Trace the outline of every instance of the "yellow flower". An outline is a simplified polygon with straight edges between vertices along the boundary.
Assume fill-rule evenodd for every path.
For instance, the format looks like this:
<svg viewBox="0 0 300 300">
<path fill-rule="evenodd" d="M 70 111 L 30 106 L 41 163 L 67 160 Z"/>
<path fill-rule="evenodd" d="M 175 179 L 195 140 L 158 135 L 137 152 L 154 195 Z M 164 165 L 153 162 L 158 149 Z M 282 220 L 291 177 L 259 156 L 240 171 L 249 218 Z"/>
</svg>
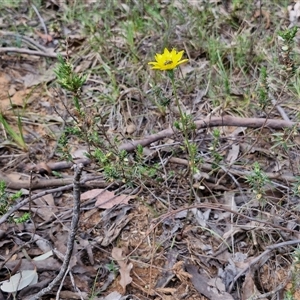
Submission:
<svg viewBox="0 0 300 300">
<path fill-rule="evenodd" d="M 172 70 L 181 64 L 188 61 L 188 59 L 182 59 L 183 54 L 184 52 L 183 50 L 179 52 L 178 52 L 174 49 L 173 48 L 171 52 L 166 48 L 165 47 L 163 54 L 156 54 L 155 57 L 156 62 L 150 62 L 147 64 L 152 65 L 152 69 L 162 70 Z"/>
</svg>

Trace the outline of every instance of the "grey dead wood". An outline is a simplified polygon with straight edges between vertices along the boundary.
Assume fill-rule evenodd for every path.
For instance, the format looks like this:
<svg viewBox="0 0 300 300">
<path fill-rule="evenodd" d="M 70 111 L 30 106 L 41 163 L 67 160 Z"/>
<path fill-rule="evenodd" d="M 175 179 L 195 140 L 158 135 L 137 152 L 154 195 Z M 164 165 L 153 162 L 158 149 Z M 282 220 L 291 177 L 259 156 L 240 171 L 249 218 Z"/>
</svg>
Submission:
<svg viewBox="0 0 300 300">
<path fill-rule="evenodd" d="M 74 245 L 75 237 L 77 233 L 78 226 L 80 214 L 80 180 L 83 168 L 83 164 L 78 164 L 80 165 L 75 165 L 75 170 L 73 188 L 73 194 L 74 200 L 73 213 L 70 231 L 67 244 L 67 249 L 63 263 L 59 273 L 50 284 L 35 295 L 29 299 L 32 300 L 37 300 L 44 295 L 45 295 L 51 291 L 55 285 L 59 283 L 64 277 L 69 267 L 70 260 L 72 255 Z"/>
<path fill-rule="evenodd" d="M 24 48 L 6 47 L 0 47 L 0 53 L 12 53 L 10 52 L 16 53 L 25 54 L 29 55 L 45 57 L 56 58 L 58 57 L 58 54 L 56 53 L 50 53 L 38 51 L 26 49 Z"/>
<path fill-rule="evenodd" d="M 45 195 L 58 192 L 65 191 L 72 189 L 73 185 L 74 184 L 66 184 L 68 185 L 61 186 L 57 188 L 46 190 L 39 193 L 31 196 L 31 200 L 34 200 L 39 198 Z M 17 204 L 15 205 L 6 213 L 0 218 L 0 225 L 6 221 L 11 215 L 13 213 L 25 205 L 30 201 L 29 197 L 21 201 Z M 81 181 L 81 186 L 86 186 L 86 182 L 93 181 L 97 180 L 97 177 L 93 177 L 91 178 L 86 178 Z M 99 180 L 98 181 L 99 185 L 103 183 L 103 185 L 97 187 L 107 187 L 109 184 L 107 182 L 103 182 Z M 0 181 L 1 179 L 1 174 L 0 176 Z M 45 181 L 47 180 L 42 180 Z"/>
<path fill-rule="evenodd" d="M 211 117 L 196 121 L 195 122 L 197 129 L 200 129 L 221 126 L 234 126 L 252 128 L 260 128 L 262 127 L 276 129 L 290 128 L 296 126 L 299 130 L 300 123 L 276 119 L 254 118 L 246 118 L 227 116 L 220 117 Z M 150 135 L 141 140 L 137 140 L 124 143 L 118 148 L 121 150 L 132 151 L 139 145 L 144 147 L 150 145 L 150 144 L 162 139 L 170 137 L 179 131 L 174 128 L 170 127 L 155 134 Z"/>
</svg>

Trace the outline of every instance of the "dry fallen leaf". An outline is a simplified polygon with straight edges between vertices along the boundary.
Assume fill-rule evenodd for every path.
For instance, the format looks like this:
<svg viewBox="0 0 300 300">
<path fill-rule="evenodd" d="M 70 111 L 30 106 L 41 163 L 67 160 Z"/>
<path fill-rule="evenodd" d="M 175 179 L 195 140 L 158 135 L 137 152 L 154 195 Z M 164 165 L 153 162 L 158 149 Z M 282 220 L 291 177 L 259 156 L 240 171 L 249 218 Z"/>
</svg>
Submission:
<svg viewBox="0 0 300 300">
<path fill-rule="evenodd" d="M 239 155 L 240 149 L 240 148 L 239 144 L 235 144 L 237 143 L 233 144 L 232 145 L 230 149 L 229 147 L 229 151 L 228 151 L 226 160 L 230 165 L 234 163 L 237 159 Z"/>
<path fill-rule="evenodd" d="M 2 281 L 0 285 L 1 285 L 1 290 L 8 293 L 13 293 L 21 290 L 29 285 L 37 284 L 38 280 L 38 275 L 36 269 L 33 270 L 25 270 L 18 273 L 17 273 L 9 278 L 9 280 Z"/>
<path fill-rule="evenodd" d="M 196 266 L 192 265 L 186 265 L 185 267 L 187 272 L 191 275 L 192 275 L 191 281 L 194 286 L 194 287 L 199 293 L 203 295 L 209 299 L 220 300 L 233 300 L 233 298 L 229 293 L 225 292 L 221 292 L 216 288 L 212 288 L 209 284 L 209 279 L 204 273 L 202 274 L 198 273 L 198 269 Z"/>
<path fill-rule="evenodd" d="M 53 37 L 49 34 L 45 34 L 37 30 L 35 30 L 35 32 L 39 37 L 43 39 L 44 43 L 47 44 L 53 40 Z"/>
<path fill-rule="evenodd" d="M 253 297 L 262 295 L 258 292 L 258 291 L 256 286 L 253 280 L 253 276 L 250 271 L 246 273 L 245 279 L 243 284 L 242 293 L 242 300 L 247 300 L 252 298 Z M 259 298 L 265 300 L 268 298 Z"/>
<path fill-rule="evenodd" d="M 290 5 L 288 6 L 289 16 L 290 25 L 289 28 L 296 26 L 299 20 L 300 12 L 300 4 L 299 0 L 298 2 L 294 1 L 297 2 L 293 5 Z"/>
<path fill-rule="evenodd" d="M 100 208 L 107 209 L 119 204 L 128 204 L 128 202 L 131 198 L 132 200 L 132 196 L 127 195 L 123 195 L 115 196 L 113 192 L 105 191 L 103 194 L 98 196 L 95 205 L 96 206 Z"/>
<path fill-rule="evenodd" d="M 120 277 L 121 277 L 119 282 L 125 293 L 126 287 L 126 286 L 132 282 L 132 278 L 130 276 L 130 272 L 133 266 L 133 264 L 132 263 L 126 264 L 125 260 L 125 256 L 123 254 L 123 250 L 120 248 L 114 247 L 112 250 L 112 258 L 116 260 L 120 267 L 119 271 L 120 273 Z"/>
<path fill-rule="evenodd" d="M 256 10 L 254 13 L 253 19 L 257 19 L 262 16 L 265 18 L 265 29 L 268 29 L 270 26 L 270 15 L 269 11 L 263 10 Z"/>
<path fill-rule="evenodd" d="M 81 200 L 88 200 L 94 198 L 95 198 L 101 194 L 104 190 L 105 189 L 94 189 L 87 191 L 81 194 Z"/>
<path fill-rule="evenodd" d="M 96 201 L 95 206 L 99 208 L 106 209 L 112 208 L 114 206 L 122 203 L 123 204 L 127 204 L 129 200 L 134 198 L 134 196 L 126 195 L 120 195 L 116 196 L 113 192 L 102 189 L 93 189 L 86 192 L 81 195 L 81 200 L 85 200 L 89 199 L 96 198 Z"/>
<path fill-rule="evenodd" d="M 178 279 L 182 282 L 187 282 L 191 277 L 192 279 L 192 275 L 185 271 L 184 268 L 184 263 L 183 261 L 179 261 L 173 266 L 172 270 Z"/>
</svg>

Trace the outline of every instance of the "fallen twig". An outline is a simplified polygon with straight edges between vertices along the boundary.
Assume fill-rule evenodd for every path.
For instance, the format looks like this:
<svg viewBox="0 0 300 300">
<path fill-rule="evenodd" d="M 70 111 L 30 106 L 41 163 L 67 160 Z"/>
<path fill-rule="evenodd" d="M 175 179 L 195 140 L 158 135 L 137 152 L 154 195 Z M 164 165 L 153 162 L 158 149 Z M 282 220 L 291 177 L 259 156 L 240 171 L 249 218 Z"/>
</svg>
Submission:
<svg viewBox="0 0 300 300">
<path fill-rule="evenodd" d="M 278 102 L 270 92 L 269 94 L 268 94 L 271 99 L 271 103 L 275 106 L 277 110 L 280 114 L 283 119 L 283 120 L 288 121 L 290 121 L 290 119 L 283 108 L 276 102 Z"/>
<path fill-rule="evenodd" d="M 49 176 L 51 171 L 56 171 L 71 168 L 74 164 L 78 164 L 81 163 L 85 166 L 90 164 L 91 160 L 87 158 L 82 158 L 84 159 L 77 159 L 72 162 L 73 161 L 67 161 L 51 162 L 35 164 L 26 164 L 24 168 L 26 172 L 33 171 L 36 173 L 43 173 L 45 170 Z M 48 171 L 49 168 L 49 173 Z"/>
<path fill-rule="evenodd" d="M 44 57 L 57 58 L 58 56 L 58 54 L 57 53 L 53 53 L 37 51 L 27 49 L 23 48 L 9 47 L 0 47 L 0 53 L 4 53 L 11 52 L 24 54 L 31 55 L 39 56 Z M 63 54 L 59 54 L 63 56 L 65 55 Z"/>
<path fill-rule="evenodd" d="M 48 33 L 47 28 L 43 19 L 36 7 L 35 5 L 31 4 L 31 5 L 38 17 L 43 28 L 45 35 L 48 36 Z"/>
<path fill-rule="evenodd" d="M 40 50 L 43 52 L 47 53 L 48 49 L 36 42 L 36 41 L 25 35 L 17 34 L 14 32 L 0 30 L 0 35 L 4 37 L 6 36 L 11 37 L 17 38 L 22 40 L 22 41 L 27 44 L 32 48 L 36 48 L 34 49 Z"/>
<path fill-rule="evenodd" d="M 34 200 L 39 198 L 45 195 L 62 191 L 66 191 L 72 189 L 73 185 L 72 183 L 67 185 L 66 185 L 56 188 L 43 191 L 35 195 L 33 195 L 31 196 L 31 200 Z M 12 214 L 22 207 L 28 203 L 30 199 L 28 197 L 18 203 L 11 208 L 8 212 L 1 216 L 0 221 L 0 225 L 6 221 L 10 216 Z M 97 177 L 89 177 L 91 178 L 86 178 L 81 181 L 81 186 L 83 186 L 87 183 L 86 182 L 95 180 L 100 179 Z M 102 187 L 106 187 L 110 184 L 105 182 L 105 186 Z M 1 181 L 1 177 L 0 179 Z"/>
<path fill-rule="evenodd" d="M 63 279 L 68 269 L 70 260 L 72 255 L 75 237 L 77 232 L 80 214 L 80 179 L 84 165 L 80 164 L 75 166 L 75 171 L 73 187 L 74 205 L 73 210 L 73 214 L 70 231 L 67 244 L 67 248 L 63 264 L 59 273 L 55 279 L 45 288 L 43 289 L 29 300 L 37 300 L 44 295 L 51 291 L 56 284 Z"/>
<path fill-rule="evenodd" d="M 32 190 L 36 189 L 40 189 L 54 187 L 60 187 L 68 185 L 72 183 L 73 181 L 72 177 L 63 178 L 57 179 L 44 179 L 34 178 L 30 184 L 30 179 L 26 180 L 22 180 L 14 181 L 9 178 L 2 173 L 0 173 L 0 181 L 4 181 L 6 185 L 7 188 L 15 190 L 26 189 L 27 189 L 31 188 Z M 90 186 L 101 188 L 107 187 L 108 183 L 103 180 L 99 180 L 94 182 Z M 95 177 L 91 178 L 90 176 L 89 180 L 92 181 Z M 98 176 L 97 176 L 98 179 L 100 177 Z"/>
<path fill-rule="evenodd" d="M 220 169 L 217 171 L 222 174 L 227 173 L 225 174 L 230 173 L 244 178 L 249 175 L 251 175 L 251 171 L 241 170 L 239 170 L 233 167 L 230 167 L 220 164 Z M 274 179 L 289 182 L 297 182 L 297 179 L 298 180 L 296 176 L 283 174 L 279 172 L 265 172 L 266 176 L 270 179 Z M 189 164 L 188 160 L 180 158 L 175 157 L 171 157 L 168 162 L 182 165 L 189 166 Z M 204 163 L 202 164 L 201 165 L 201 171 L 211 171 L 214 169 L 212 164 L 208 163 Z"/>
<path fill-rule="evenodd" d="M 300 127 L 300 125 L 298 122 L 294 122 L 282 120 L 275 119 L 255 118 L 246 118 L 227 116 L 221 117 L 212 117 L 201 120 L 195 122 L 197 129 L 207 128 L 219 126 L 233 126 L 253 128 L 258 128 L 263 127 L 277 129 L 290 128 L 294 126 Z M 125 150 L 129 152 L 134 150 L 138 145 L 147 146 L 152 143 L 162 139 L 170 137 L 178 131 L 174 128 L 169 128 L 148 136 L 143 139 L 139 140 L 132 141 L 124 143 L 118 148 L 121 150 Z"/>
</svg>

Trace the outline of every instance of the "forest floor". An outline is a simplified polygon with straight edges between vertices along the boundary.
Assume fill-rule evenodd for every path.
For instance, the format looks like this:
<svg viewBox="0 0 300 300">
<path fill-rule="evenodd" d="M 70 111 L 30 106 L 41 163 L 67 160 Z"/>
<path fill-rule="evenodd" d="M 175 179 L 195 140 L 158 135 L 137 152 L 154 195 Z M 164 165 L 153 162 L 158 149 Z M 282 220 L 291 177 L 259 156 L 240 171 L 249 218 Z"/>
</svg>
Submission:
<svg viewBox="0 0 300 300">
<path fill-rule="evenodd" d="M 43 299 L 134 299 L 243 299 L 300 299 L 299 243 L 300 239 L 300 125 L 299 32 L 300 2 L 275 1 L 205 0 L 79 0 L 3 0 L 0 6 L 0 299 L 35 299 L 37 293 Z M 169 68 L 177 57 L 166 54 L 164 48 L 183 55 L 177 59 L 187 60 L 171 70 L 155 70 L 147 63 L 163 60 L 159 68 Z"/>
</svg>

